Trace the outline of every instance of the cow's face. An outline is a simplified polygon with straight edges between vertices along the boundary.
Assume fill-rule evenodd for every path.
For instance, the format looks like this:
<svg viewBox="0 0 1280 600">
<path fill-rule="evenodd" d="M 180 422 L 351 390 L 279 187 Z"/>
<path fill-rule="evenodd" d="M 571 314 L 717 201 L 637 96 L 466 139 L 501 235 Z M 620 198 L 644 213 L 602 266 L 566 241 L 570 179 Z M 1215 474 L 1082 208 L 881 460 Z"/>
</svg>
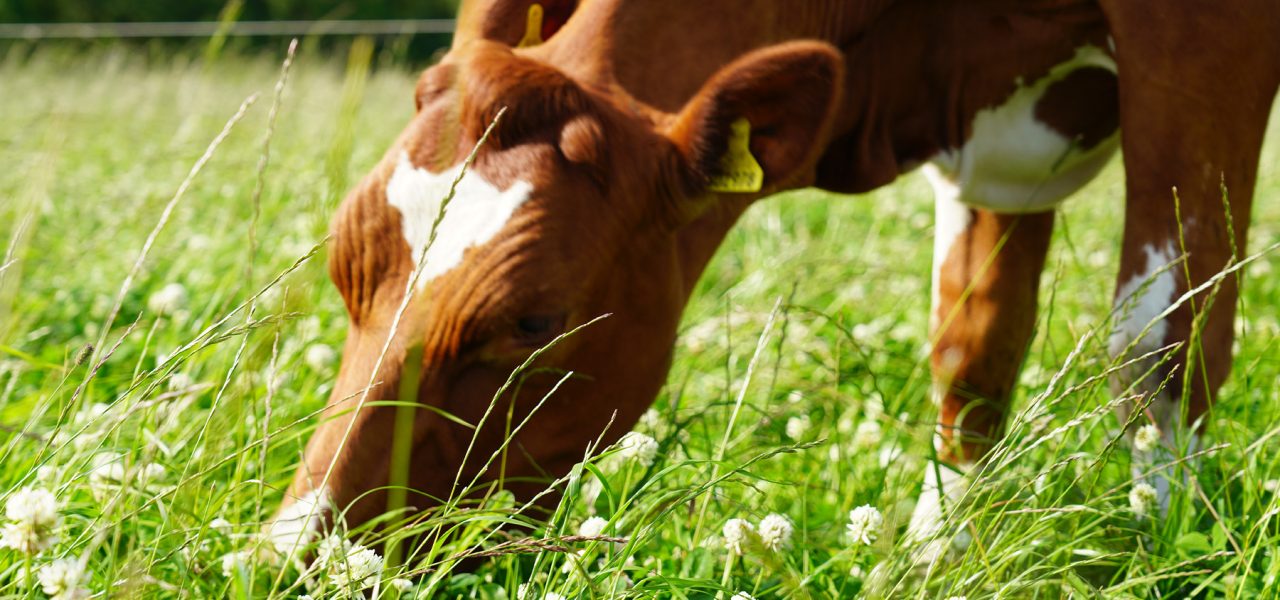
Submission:
<svg viewBox="0 0 1280 600">
<path fill-rule="evenodd" d="M 454 485 L 505 477 L 505 486 L 526 493 L 544 488 L 546 477 L 563 474 L 598 437 L 609 443 L 627 430 L 647 408 L 664 380 L 680 315 L 691 287 L 725 232 L 749 202 L 769 190 L 807 178 L 839 93 L 841 58 L 827 46 L 803 42 L 760 51 L 725 69 L 678 115 L 660 114 L 629 102 L 617 92 L 592 91 L 552 67 L 496 44 L 478 42 L 455 50 L 445 62 L 425 72 L 417 89 L 418 114 L 376 170 L 348 197 L 335 221 L 330 267 L 350 314 L 351 326 L 328 418 L 312 438 L 290 497 L 324 497 L 327 506 L 346 508 L 347 523 L 362 522 L 384 510 L 398 408 L 369 404 L 414 392 L 421 409 L 399 412 L 412 420 L 404 446 L 410 450 L 410 506 L 427 507 L 462 491 Z M 765 187 L 760 193 L 715 195 L 705 191 L 730 143 L 731 125 L 743 117 L 754 126 L 750 149 L 765 172 Z M 504 394 L 497 394 L 522 363 L 565 333 L 580 328 L 544 351 Z M 463 162 L 505 106 L 505 112 L 463 176 Z M 454 194 L 440 220 L 440 205 L 452 187 Z M 533 419 L 512 434 L 530 412 Z"/>
</svg>

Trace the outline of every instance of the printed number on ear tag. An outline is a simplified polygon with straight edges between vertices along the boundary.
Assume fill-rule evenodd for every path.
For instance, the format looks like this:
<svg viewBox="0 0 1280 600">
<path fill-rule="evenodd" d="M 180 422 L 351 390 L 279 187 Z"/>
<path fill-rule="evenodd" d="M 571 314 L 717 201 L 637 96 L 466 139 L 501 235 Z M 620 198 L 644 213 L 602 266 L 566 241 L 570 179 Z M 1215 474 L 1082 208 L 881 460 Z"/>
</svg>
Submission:
<svg viewBox="0 0 1280 600">
<path fill-rule="evenodd" d="M 750 139 L 751 127 L 748 119 L 742 118 L 734 122 L 726 153 L 721 162 L 721 173 L 712 179 L 708 188 L 711 191 L 733 193 L 751 193 L 758 192 L 763 188 L 764 173 L 761 166 L 750 151 Z"/>
<path fill-rule="evenodd" d="M 517 47 L 522 48 L 535 46 L 543 43 L 542 34 L 544 15 L 544 10 L 542 5 L 538 3 L 534 3 L 529 7 L 527 15 L 526 30 L 524 36 Z"/>
</svg>

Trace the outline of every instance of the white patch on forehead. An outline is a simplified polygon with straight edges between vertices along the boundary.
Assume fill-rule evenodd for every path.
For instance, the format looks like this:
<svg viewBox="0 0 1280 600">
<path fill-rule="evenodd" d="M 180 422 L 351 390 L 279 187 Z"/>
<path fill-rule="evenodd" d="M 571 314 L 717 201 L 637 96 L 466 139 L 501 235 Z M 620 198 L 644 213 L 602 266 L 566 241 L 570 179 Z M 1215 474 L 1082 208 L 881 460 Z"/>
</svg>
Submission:
<svg viewBox="0 0 1280 600">
<path fill-rule="evenodd" d="M 1087 150 L 1079 148 L 1074 142 L 1035 118 L 1036 105 L 1051 85 L 1081 67 L 1100 67 L 1115 72 L 1114 60 L 1100 49 L 1090 46 L 1079 49 L 1071 60 L 1055 67 L 1048 74 L 1029 85 L 1022 85 L 1001 105 L 979 111 L 973 118 L 970 138 L 961 149 L 944 151 L 931 160 L 961 188 L 958 200 L 968 205 L 1010 214 L 1041 212 L 1052 209 L 1091 180 L 1108 162 L 1118 146 L 1118 132 L 1106 140 Z"/>
<path fill-rule="evenodd" d="M 1116 306 L 1118 310 L 1118 321 L 1109 339 L 1109 349 L 1112 356 L 1117 356 L 1141 335 L 1141 339 L 1136 345 L 1133 355 L 1154 351 L 1164 345 L 1169 325 L 1162 319 L 1152 325 L 1153 320 L 1171 305 L 1177 292 L 1175 267 L 1164 268 L 1175 260 L 1176 254 L 1171 242 L 1167 242 L 1162 249 L 1152 245 L 1145 246 L 1146 262 L 1144 269 L 1122 285 L 1116 293 Z M 1148 324 L 1152 324 L 1146 335 L 1141 334 Z"/>
<path fill-rule="evenodd" d="M 400 211 L 402 218 L 402 234 L 410 246 L 412 260 L 418 265 L 426 248 L 426 261 L 419 282 L 419 289 L 460 264 L 467 249 L 485 244 L 501 231 L 517 209 L 531 196 L 532 185 L 524 181 L 518 181 L 505 190 L 500 190 L 473 171 L 468 171 L 457 185 L 454 196 L 445 209 L 445 215 L 437 228 L 435 241 L 427 248 L 433 226 L 454 182 L 462 171 L 462 163 L 439 174 L 414 166 L 406 153 L 402 152 L 395 170 L 386 186 L 387 202 Z"/>
<path fill-rule="evenodd" d="M 306 546 L 315 541 L 326 515 L 332 508 L 332 497 L 327 488 L 309 492 L 281 511 L 278 517 L 271 523 L 268 533 L 269 542 L 282 556 L 290 556 L 298 549 Z"/>
<path fill-rule="evenodd" d="M 935 197 L 935 218 L 933 266 L 932 275 L 932 298 L 930 316 L 930 336 L 935 335 L 943 317 L 937 313 L 941 304 L 940 290 L 941 274 L 943 266 L 955 243 L 971 224 L 972 216 L 970 208 L 959 201 L 961 193 L 958 185 L 944 174 L 936 165 L 928 164 L 923 167 L 924 174 L 934 189 Z"/>
</svg>

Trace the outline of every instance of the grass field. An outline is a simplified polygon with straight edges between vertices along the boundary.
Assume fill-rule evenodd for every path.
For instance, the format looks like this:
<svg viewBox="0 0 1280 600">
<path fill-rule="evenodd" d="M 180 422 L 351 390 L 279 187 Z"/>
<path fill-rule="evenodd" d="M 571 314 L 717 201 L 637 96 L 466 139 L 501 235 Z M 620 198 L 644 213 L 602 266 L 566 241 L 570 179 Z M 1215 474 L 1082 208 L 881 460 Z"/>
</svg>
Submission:
<svg viewBox="0 0 1280 600">
<path fill-rule="evenodd" d="M 931 193 L 917 174 L 866 197 L 837 197 L 806 190 L 763 201 L 729 237 L 690 305 L 668 386 L 639 428 L 662 448 L 651 466 L 617 452 L 568 482 L 566 499 L 551 519 L 520 513 L 504 494 L 435 518 L 450 525 L 433 547 L 371 576 L 378 597 L 515 598 L 522 584 L 528 598 L 727 598 L 741 591 L 757 598 L 1280 598 L 1280 397 L 1277 393 L 1280 286 L 1270 255 L 1249 266 L 1234 371 L 1207 423 L 1206 453 L 1189 465 L 1167 514 L 1140 518 L 1129 506 L 1131 450 L 1108 403 L 1106 336 L 1122 213 L 1123 183 L 1118 163 L 1063 208 L 1043 287 L 1041 321 L 1017 394 L 1018 419 L 999 452 L 1019 460 L 979 481 L 954 520 L 956 557 L 932 572 L 914 568 L 903 530 L 918 491 L 933 419 L 925 348 L 933 219 Z M 253 201 L 282 52 L 261 57 L 225 57 L 213 63 L 140 50 L 9 49 L 0 67 L 0 235 L 7 252 L 0 278 L 0 496 L 11 505 L 22 488 L 48 489 L 54 500 L 26 495 L 27 505 L 42 506 L 39 554 L 0 548 L 0 597 L 76 597 L 80 589 L 105 597 L 339 597 L 353 592 L 334 571 L 283 564 L 249 548 L 282 495 L 333 381 L 347 319 L 324 266 L 322 243 L 332 211 L 346 189 L 380 157 L 411 113 L 414 74 L 356 46 L 347 62 L 303 52 L 294 66 L 274 128 L 257 217 Z M 1256 249 L 1280 239 L 1280 131 L 1273 131 L 1264 159 L 1251 241 Z M 756 524 L 775 512 L 795 527 L 788 544 L 773 550 L 749 535 L 741 556 L 726 549 L 725 523 L 738 517 Z M 467 574 L 448 574 L 449 559 L 506 542 L 505 522 L 521 522 L 575 554 L 510 542 Z M 247 96 L 261 94 L 166 215 L 184 179 Z M 863 543 L 848 536 L 849 511 L 865 504 L 879 510 L 885 522 Z M 609 521 L 602 531 L 629 542 L 559 542 L 594 515 Z M 80 584 L 60 590 L 66 571 L 83 566 Z M 241 306 L 274 281 L 251 316 Z M 351 539 L 382 552 L 374 539 L 354 531 Z M 750 379 L 747 368 L 758 345 L 763 349 Z"/>
</svg>

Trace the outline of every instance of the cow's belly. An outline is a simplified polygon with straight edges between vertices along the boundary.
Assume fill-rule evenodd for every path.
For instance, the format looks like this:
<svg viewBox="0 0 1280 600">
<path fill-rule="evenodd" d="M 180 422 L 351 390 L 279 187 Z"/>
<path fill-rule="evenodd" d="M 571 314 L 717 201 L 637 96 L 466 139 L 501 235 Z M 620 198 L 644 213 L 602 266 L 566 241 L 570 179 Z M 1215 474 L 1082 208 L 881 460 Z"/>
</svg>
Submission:
<svg viewBox="0 0 1280 600">
<path fill-rule="evenodd" d="M 969 138 L 962 147 L 941 152 L 932 161 L 958 188 L 960 202 L 1002 213 L 1025 213 L 1051 210 L 1094 177 L 1113 155 L 1119 143 L 1116 68 L 1111 57 L 1097 48 L 1082 48 L 1071 61 L 1060 65 L 1035 82 L 1022 85 L 1000 105 L 978 111 L 972 119 Z"/>
</svg>

